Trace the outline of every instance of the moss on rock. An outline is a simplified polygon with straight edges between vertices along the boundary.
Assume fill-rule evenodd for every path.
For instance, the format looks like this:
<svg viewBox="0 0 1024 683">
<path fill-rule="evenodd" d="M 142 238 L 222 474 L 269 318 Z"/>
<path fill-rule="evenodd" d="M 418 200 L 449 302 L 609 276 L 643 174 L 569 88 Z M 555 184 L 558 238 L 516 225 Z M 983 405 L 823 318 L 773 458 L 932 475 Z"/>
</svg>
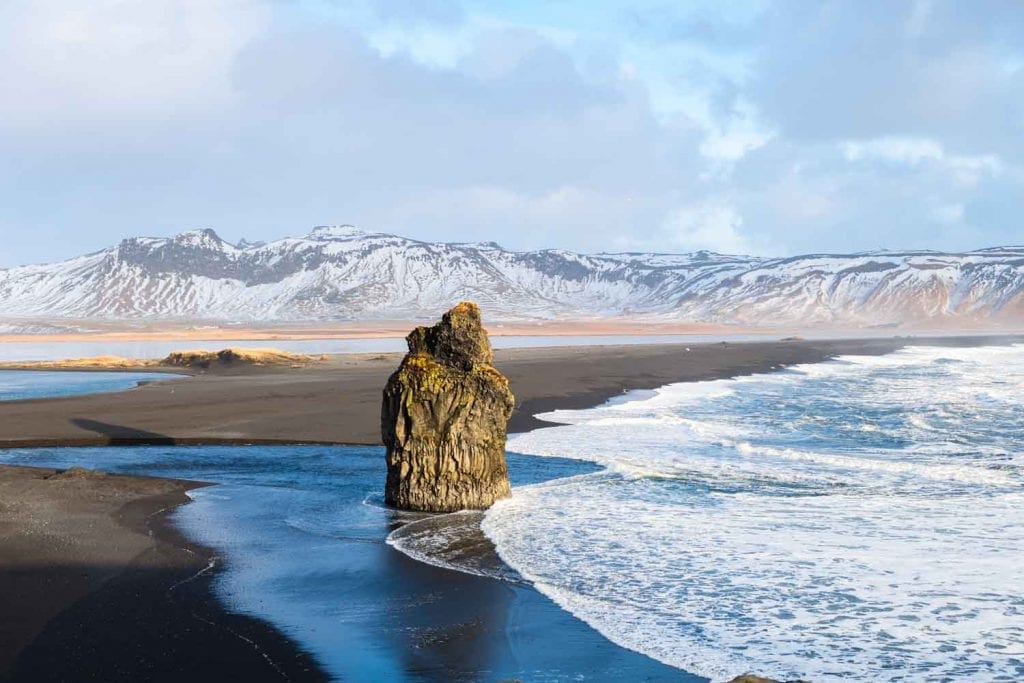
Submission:
<svg viewBox="0 0 1024 683">
<path fill-rule="evenodd" d="M 496 500 L 511 494 L 504 452 L 507 423 L 515 402 L 506 378 L 492 365 L 493 353 L 476 304 L 464 301 L 443 315 L 441 322 L 431 327 L 417 327 L 407 337 L 409 352 L 384 389 L 382 408 L 382 437 L 387 450 L 388 471 L 385 495 L 387 504 L 404 509 L 439 512 L 487 508 Z"/>
</svg>

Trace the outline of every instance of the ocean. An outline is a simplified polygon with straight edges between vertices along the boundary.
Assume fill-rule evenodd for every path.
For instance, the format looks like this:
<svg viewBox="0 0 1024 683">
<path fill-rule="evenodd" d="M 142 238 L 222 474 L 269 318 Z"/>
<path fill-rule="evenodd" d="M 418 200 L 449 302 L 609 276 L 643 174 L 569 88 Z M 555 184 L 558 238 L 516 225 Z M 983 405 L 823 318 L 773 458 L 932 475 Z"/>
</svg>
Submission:
<svg viewBox="0 0 1024 683">
<path fill-rule="evenodd" d="M 185 377 L 186 376 L 163 373 L 31 371 L 0 370 L 0 401 L 80 395 L 87 394 L 120 391 L 132 388 L 142 383 Z"/>
<path fill-rule="evenodd" d="M 193 502 L 176 510 L 175 520 L 189 535 L 221 552 L 225 562 L 214 588 L 230 608 L 266 619 L 313 653 L 329 673 L 341 679 L 392 681 L 485 680 L 725 680 L 745 671 L 822 681 L 1024 681 L 1024 345 L 968 348 L 913 347 L 885 356 L 854 356 L 737 379 L 681 384 L 625 395 L 597 408 L 544 415 L 561 425 L 509 437 L 513 496 L 482 515 L 482 529 L 508 567 L 451 548 L 479 544 L 478 514 L 428 518 L 383 507 L 384 450 L 370 447 L 242 446 L 22 449 L 0 452 L 0 463 L 57 467 L 80 465 L 109 471 L 204 480 L 222 485 L 191 491 Z M 447 633 L 428 625 L 436 612 L 463 608 L 460 619 L 488 636 L 471 654 L 450 652 Z M 606 649 L 599 635 L 643 656 L 623 657 Z M 556 628 L 531 632 L 540 615 Z M 531 602 L 535 586 L 551 609 Z M 551 640 L 550 633 L 571 634 L 570 640 Z"/>
<path fill-rule="evenodd" d="M 172 519 L 189 537 L 216 550 L 221 568 L 213 585 L 217 595 L 231 610 L 266 620 L 310 653 L 334 680 L 382 683 L 453 683 L 518 679 L 532 682 L 632 680 L 684 682 L 701 680 L 614 645 L 534 590 L 512 572 L 503 572 L 492 550 L 470 554 L 474 569 L 457 571 L 412 559 L 388 543 L 391 533 L 429 521 L 427 515 L 399 512 L 383 506 L 384 450 L 379 447 L 311 446 L 151 446 L 143 447 L 48 448 L 0 450 L 0 463 L 61 468 L 81 466 L 117 473 L 194 479 L 220 484 L 188 492 L 193 502 L 177 508 Z M 513 486 L 522 486 L 598 470 L 598 466 L 580 461 L 510 454 Z M 467 526 L 447 524 L 437 529 L 439 535 L 471 531 Z M 477 545 L 489 546 L 477 530 Z"/>
<path fill-rule="evenodd" d="M 486 514 L 483 527 L 504 560 L 545 594 L 615 642 L 669 664 L 719 681 L 748 670 L 781 678 L 840 680 L 1021 681 L 1024 673 L 1024 345 L 968 348 L 913 347 L 885 356 L 850 357 L 744 378 L 667 386 L 588 410 L 554 412 L 541 417 L 566 424 L 513 437 L 508 448 L 518 452 L 581 459 L 603 465 L 603 471 L 521 488 Z"/>
</svg>

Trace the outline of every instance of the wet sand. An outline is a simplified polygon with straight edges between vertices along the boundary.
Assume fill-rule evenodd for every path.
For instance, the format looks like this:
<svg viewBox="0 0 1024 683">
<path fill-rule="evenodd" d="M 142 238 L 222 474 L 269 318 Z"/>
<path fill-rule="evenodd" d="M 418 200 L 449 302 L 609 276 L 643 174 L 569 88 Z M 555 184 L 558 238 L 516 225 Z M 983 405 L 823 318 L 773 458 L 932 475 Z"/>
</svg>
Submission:
<svg viewBox="0 0 1024 683">
<path fill-rule="evenodd" d="M 310 658 L 268 624 L 224 611 L 213 596 L 207 567 L 214 551 L 187 542 L 167 520 L 168 511 L 187 500 L 184 492 L 197 483 L 132 477 L 47 478 L 53 471 L 0 467 L 0 680 L 318 680 L 324 677 Z M 391 354 L 339 357 L 309 368 L 228 368 L 114 394 L 0 403 L 1 446 L 153 443 L 378 443 L 380 389 L 400 358 Z M 539 671 L 561 664 L 567 676 L 575 672 L 590 680 L 609 680 L 604 674 L 617 671 L 619 680 L 694 680 L 686 675 L 613 645 L 529 587 L 429 567 L 382 547 L 382 600 L 399 595 L 403 609 L 383 612 L 381 637 L 396 640 L 405 654 L 404 670 L 425 680 L 473 680 L 473 667 L 536 660 Z M 522 431 L 545 425 L 532 415 L 554 409 L 592 406 L 630 389 L 652 388 L 673 382 L 729 377 L 848 354 L 880 354 L 923 340 L 881 340 L 531 349 L 499 351 L 496 364 L 509 376 L 518 401 L 509 431 Z M 955 338 L 928 342 L 964 346 L 994 339 Z"/>
<path fill-rule="evenodd" d="M 311 659 L 267 623 L 225 612 L 210 595 L 214 551 L 185 540 L 167 520 L 168 513 L 188 499 L 184 492 L 206 484 L 186 481 L 0 465 L 0 681 L 279 680 L 325 680 Z"/>
</svg>

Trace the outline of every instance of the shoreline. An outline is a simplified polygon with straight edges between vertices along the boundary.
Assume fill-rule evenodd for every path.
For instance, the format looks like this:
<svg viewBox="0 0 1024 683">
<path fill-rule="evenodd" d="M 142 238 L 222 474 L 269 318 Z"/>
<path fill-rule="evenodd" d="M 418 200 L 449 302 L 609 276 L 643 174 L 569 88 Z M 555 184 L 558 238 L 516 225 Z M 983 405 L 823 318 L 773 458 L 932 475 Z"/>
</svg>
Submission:
<svg viewBox="0 0 1024 683">
<path fill-rule="evenodd" d="M 190 501 L 187 492 L 211 484 L 186 480 L 106 474 L 85 470 L 70 470 L 0 465 L 0 489 L 3 493 L 0 553 L 0 583 L 5 597 L 0 602 L 0 681 L 96 680 L 131 681 L 167 677 L 196 680 L 229 680 L 236 676 L 253 679 L 327 680 L 310 656 L 268 622 L 225 611 L 213 594 L 212 583 L 220 567 L 214 550 L 187 539 L 169 519 L 179 505 Z"/>
<path fill-rule="evenodd" d="M 592 407 L 627 392 L 655 388 L 676 382 L 709 380 L 765 372 L 800 363 L 822 362 L 838 355 L 867 354 L 880 355 L 913 345 L 965 345 L 1024 342 L 1024 337 L 1001 337 L 767 342 L 621 347 L 566 347 L 555 349 L 517 349 L 498 353 L 497 364 L 510 378 L 519 398 L 509 429 L 509 434 L 555 425 L 534 416 L 555 409 Z M 173 576 L 149 577 L 131 562 L 119 569 L 118 577 L 81 599 L 70 601 L 31 646 L 30 662 L 48 663 L 53 651 L 77 636 L 96 612 L 111 614 L 109 622 L 122 621 L 128 601 L 139 602 L 137 595 L 153 596 L 141 603 L 163 602 L 167 586 L 185 580 L 190 607 L 158 613 L 154 610 L 135 609 L 135 629 L 151 638 L 149 647 L 161 648 L 161 633 L 183 628 L 200 611 L 222 638 L 247 639 L 250 657 L 253 642 L 275 650 L 277 658 L 295 665 L 294 680 L 322 680 L 324 676 L 313 658 L 269 623 L 229 612 L 211 589 L 218 567 L 211 572 L 196 564 L 197 550 L 211 557 L 215 551 L 189 542 L 173 523 L 170 510 L 188 500 L 183 491 L 172 506 L 145 508 L 154 515 L 142 517 L 147 532 L 171 554 L 193 553 L 192 564 Z M 379 406 L 379 389 L 401 354 L 377 354 L 331 361 L 330 373 L 275 368 L 239 369 L 195 375 L 189 382 L 204 382 L 198 395 L 225 401 L 237 410 L 232 417 L 244 416 L 247 404 L 239 407 L 229 398 L 233 391 L 257 403 L 266 400 L 264 391 L 279 391 L 290 397 L 303 388 L 312 394 L 302 403 L 336 401 L 328 406 L 340 414 L 333 433 L 365 438 L 366 432 L 351 429 Z M 173 435 L 140 431 L 104 433 L 96 437 L 11 439 L 0 423 L 0 448 L 115 445 L 266 444 L 377 445 L 372 441 L 298 441 L 294 439 Z M 58 405 L 77 413 L 108 401 L 118 405 L 152 401 L 158 411 L 168 404 L 168 383 L 154 383 L 113 394 L 30 400 L 0 405 L 0 418 L 12 407 L 21 416 L 26 406 L 51 415 Z M 551 608 L 544 596 L 531 586 L 510 588 L 520 600 L 547 615 Z M 292 424 L 293 431 L 316 435 L 322 415 L 315 414 Z M 179 643 L 189 657 L 207 648 L 208 638 Z M 444 579 L 443 575 L 429 579 L 440 587 L 477 585 L 462 579 Z M 566 612 L 561 624 L 575 624 L 603 639 L 595 630 Z M 90 661 L 104 662 L 104 646 L 92 642 Z M 35 680 L 34 676 L 0 675 L 0 680 Z M 479 591 L 489 595 L 504 589 L 482 587 Z M 347 391 L 328 391 L 329 385 L 341 384 Z M 620 647 L 607 641 L 610 657 Z M 231 385 L 227 393 L 216 384 L 227 381 Z M 395 548 L 409 562 L 421 564 Z M 472 577 L 476 581 L 497 581 L 492 578 Z M 446 574 L 459 570 L 432 568 Z M 649 680 L 667 680 L 654 673 Z M 688 673 L 672 670 L 685 680 Z M 425 570 L 409 569 L 423 577 Z M 110 481 L 133 479 L 111 476 Z M 468 610 L 488 608 L 482 603 Z M 238 672 L 231 662 L 230 675 Z"/>
<path fill-rule="evenodd" d="M 189 379 L 145 383 L 123 392 L 0 402 L 0 448 L 108 445 L 291 444 L 344 445 L 379 445 L 380 390 L 401 359 L 401 353 L 339 355 L 305 367 L 257 366 L 232 366 L 192 372 Z M 963 345 L 1021 343 L 1024 335 L 807 341 L 803 340 L 619 346 L 559 347 L 501 349 L 495 352 L 495 364 L 510 380 L 517 402 L 508 429 L 511 434 L 551 424 L 533 417 L 538 413 L 594 406 L 631 390 L 652 389 L 676 382 L 711 380 L 771 371 L 796 364 L 821 361 L 841 355 L 888 353 L 910 345 Z"/>
<path fill-rule="evenodd" d="M 982 338 L 978 339 L 972 338 L 950 339 L 950 338 L 914 340 L 910 340 L 901 346 L 890 351 L 884 351 L 877 354 L 879 356 L 887 355 L 905 348 L 910 352 L 909 357 L 904 360 L 893 359 L 894 365 L 901 368 L 904 362 L 913 363 L 917 354 L 911 350 L 916 349 L 922 349 L 921 355 L 931 357 L 930 361 L 931 365 L 919 365 L 916 369 L 920 370 L 920 368 L 925 367 L 931 368 L 936 367 L 942 367 L 946 363 L 954 364 L 961 363 L 966 367 L 977 365 L 984 367 L 984 363 L 990 361 L 988 355 L 991 351 L 996 357 L 1006 359 L 1009 365 L 1012 361 L 1013 373 L 1013 377 L 1019 377 L 1019 373 L 1015 365 L 1020 358 L 1019 354 L 1023 349 L 1024 340 L 1017 336 L 1009 336 L 996 340 L 989 338 Z M 618 593 L 610 596 L 607 591 L 607 586 L 616 583 L 613 579 L 609 579 L 606 575 L 599 578 L 604 583 L 595 583 L 593 580 L 588 587 L 589 592 L 581 592 L 586 597 L 576 601 L 571 599 L 560 597 L 560 591 L 556 590 L 550 594 L 552 598 L 557 600 L 561 604 L 566 604 L 565 609 L 571 612 L 574 616 L 578 614 L 578 618 L 582 620 L 586 619 L 585 623 L 594 624 L 593 628 L 601 633 L 608 633 L 610 637 L 614 637 L 616 642 L 629 643 L 631 642 L 637 644 L 638 652 L 653 652 L 652 657 L 664 655 L 664 661 L 679 661 L 679 659 L 673 659 L 674 652 L 670 651 L 666 654 L 667 650 L 663 647 L 662 649 L 652 648 L 648 649 L 648 641 L 642 640 L 638 641 L 629 639 L 629 627 L 636 627 L 636 623 L 624 622 L 625 626 L 614 619 L 610 620 L 599 612 L 596 613 L 592 610 L 589 615 L 586 608 L 580 608 L 580 604 L 586 604 L 586 600 L 589 599 L 591 603 L 597 603 L 606 605 L 625 604 L 629 604 L 630 600 L 629 593 L 624 598 L 622 593 Z M 528 453 L 544 453 L 546 457 L 563 457 L 574 458 L 578 457 L 584 462 L 598 464 L 605 470 L 615 473 L 615 475 L 628 480 L 632 474 L 632 469 L 639 469 L 644 466 L 640 460 L 641 464 L 633 464 L 638 461 L 631 461 L 624 459 L 617 461 L 613 458 L 608 461 L 604 461 L 600 458 L 596 458 L 592 455 L 588 453 L 577 455 L 573 455 L 579 452 L 573 447 L 577 444 L 586 444 L 597 443 L 604 447 L 597 451 L 602 454 L 612 454 L 616 452 L 617 447 L 610 441 L 606 435 L 593 442 L 590 441 L 592 435 L 585 435 L 581 432 L 575 433 L 569 432 L 573 434 L 575 440 L 570 440 L 554 441 L 561 447 L 550 447 L 545 443 L 542 440 L 540 450 L 525 449 L 521 452 Z M 717 416 L 724 413 L 717 410 L 713 412 L 705 411 L 696 415 L 685 413 L 683 412 L 689 404 L 684 401 L 677 403 L 669 403 L 669 409 L 673 411 L 671 415 L 682 415 L 685 422 L 700 421 L 702 415 L 709 419 L 712 424 L 717 426 L 719 424 L 716 420 Z M 840 674 L 836 673 L 822 673 L 819 659 L 819 667 L 816 674 L 808 663 L 804 663 L 799 665 L 795 665 L 797 668 L 786 671 L 785 675 L 777 672 L 771 674 L 785 679 L 794 678 L 798 678 L 802 681 L 806 677 L 810 676 L 812 680 L 819 680 L 814 676 L 823 675 L 827 677 Z M 741 683 L 749 680 L 749 683 L 780 683 L 773 679 L 763 678 L 757 674 L 763 674 L 768 667 L 754 668 L 752 672 L 744 673 L 737 671 L 732 671 L 724 675 L 730 679 L 730 683 Z M 569 581 L 561 574 L 554 574 L 553 572 L 558 569 L 566 569 L 564 564 L 560 566 L 556 563 L 552 564 L 550 562 L 546 565 L 541 564 L 542 570 L 539 570 L 539 577 L 546 577 L 537 579 L 543 582 L 549 582 L 560 589 L 563 588 L 561 581 Z M 813 445 L 809 448 L 802 442 L 795 446 L 791 445 L 793 442 L 786 442 L 777 448 L 780 450 L 786 450 L 793 448 L 795 454 L 795 458 L 807 455 L 812 456 L 820 454 L 823 449 L 825 453 L 841 452 L 844 456 L 848 451 L 831 451 L 826 448 L 822 449 Z M 575 529 L 584 528 L 593 522 L 593 517 L 588 516 L 573 518 L 571 516 L 567 519 L 560 516 L 557 519 L 557 526 L 563 529 Z M 738 444 L 741 446 L 750 446 L 750 443 L 758 444 L 759 442 L 749 435 L 738 437 L 730 433 L 728 437 L 722 437 L 720 433 L 713 438 L 721 438 L 723 441 L 715 443 L 726 443 L 730 449 L 734 448 L 741 439 L 749 439 L 749 442 L 744 442 Z M 1000 665 L 1008 667 L 1007 671 L 1012 671 L 1015 660 L 1010 659 L 1008 664 L 1003 661 L 993 661 L 990 659 L 981 663 L 977 668 L 983 672 L 987 671 L 990 673 L 997 670 Z M 601 413 L 596 417 L 592 414 L 589 420 L 582 416 L 580 417 L 583 419 L 567 421 L 569 425 L 575 425 L 578 430 L 581 426 L 585 427 L 591 422 L 596 425 L 604 422 L 603 418 L 611 413 Z M 624 559 L 623 555 L 617 555 L 610 553 L 613 557 L 611 562 L 603 561 L 601 566 L 611 566 L 620 567 L 625 566 L 630 567 L 630 571 L 636 571 L 635 565 L 630 564 L 631 558 Z M 957 354 L 951 353 L 947 354 L 943 349 L 946 348 L 977 348 L 980 353 L 970 356 L 968 360 L 961 359 Z M 520 556 L 519 561 L 526 567 L 530 566 L 529 560 L 523 558 L 538 557 L 545 557 L 545 549 L 534 542 L 533 547 L 534 550 L 540 549 L 539 553 L 535 554 L 524 555 L 522 546 L 518 548 Z M 649 419 L 655 420 L 662 415 L 663 406 L 658 403 L 658 408 L 645 411 L 641 408 L 640 417 L 636 419 L 643 421 Z M 707 557 L 715 558 L 716 563 L 715 578 L 720 579 L 718 565 L 720 558 L 714 547 L 720 548 L 725 546 L 720 545 L 713 547 L 709 547 L 706 545 L 702 548 L 707 552 L 702 556 Z M 612 531 L 618 531 L 618 535 L 610 535 L 607 533 L 600 539 L 612 539 L 614 542 L 610 545 L 616 545 L 616 542 L 623 537 L 628 537 L 631 532 L 627 528 L 620 526 Z M 759 515 L 756 511 L 756 504 L 750 504 L 745 501 L 742 507 L 746 508 L 740 513 L 744 516 L 750 517 L 755 520 L 759 519 Z M 696 607 L 690 604 L 691 600 L 686 599 L 681 607 L 683 611 L 676 614 L 695 614 L 694 609 L 699 610 L 706 607 L 706 602 Z M 642 401 L 652 396 L 646 393 L 643 389 L 638 389 L 635 397 L 626 396 L 622 402 L 628 403 L 634 400 Z M 635 417 L 637 413 L 627 411 L 624 417 L 616 416 L 609 416 L 606 422 L 612 422 L 629 423 L 629 417 Z M 838 662 L 843 662 L 841 656 L 834 659 L 825 658 L 826 666 L 825 668 L 830 671 L 842 671 L 842 668 L 835 668 Z M 784 389 L 781 395 L 776 397 L 780 402 L 790 408 L 789 402 L 791 396 L 797 395 L 788 390 Z M 1013 384 L 999 375 L 989 376 L 984 374 L 982 377 L 989 382 L 994 382 L 997 384 Z M 931 390 L 935 387 L 945 387 L 949 386 L 958 389 L 962 388 L 960 384 L 948 385 L 945 384 L 945 377 L 932 382 L 928 389 Z M 749 417 L 750 413 L 737 411 L 732 413 L 728 408 L 723 408 L 725 414 L 734 420 L 738 417 L 742 419 Z M 853 359 L 843 359 L 832 368 L 841 372 L 840 366 L 856 366 L 860 363 Z M 497 535 L 498 542 L 507 543 L 509 548 L 515 548 L 517 544 L 517 540 L 514 535 L 510 538 Z M 674 453 L 678 456 L 686 450 L 678 451 L 672 447 L 679 443 L 685 443 L 685 441 L 673 441 L 672 444 L 662 443 L 656 443 L 655 447 L 660 446 L 664 448 L 668 445 L 671 449 L 670 453 Z M 641 470 L 640 474 L 634 475 L 643 480 L 650 478 L 656 480 L 662 476 L 656 471 L 653 473 L 648 473 Z M 768 457 L 772 457 L 769 451 L 770 446 L 764 446 L 765 450 L 758 450 L 756 446 L 748 452 L 754 456 L 763 454 Z M 803 403 L 798 409 L 796 415 L 800 416 L 811 415 L 828 415 L 828 413 L 808 413 L 804 412 L 807 404 Z M 551 424 L 550 422 L 545 421 L 541 424 L 527 429 L 524 433 L 528 432 L 540 427 L 557 427 L 560 423 Z M 645 548 L 653 548 L 666 547 L 660 545 L 665 539 L 658 537 L 654 543 L 649 543 L 644 546 Z M 550 536 L 538 536 L 543 539 L 543 543 L 549 546 L 553 543 L 558 544 L 558 539 Z M 633 436 L 626 433 L 628 431 L 619 426 L 619 433 L 616 435 L 628 441 Z M 730 386 L 726 393 L 732 394 L 733 392 L 739 396 L 743 395 L 745 390 L 741 388 L 734 388 Z M 609 503 L 607 508 L 613 511 L 617 509 L 614 505 L 619 499 L 610 498 L 604 502 Z M 819 382 L 824 381 L 810 368 L 805 369 L 810 376 Z M 582 550 L 586 550 L 585 544 L 571 543 L 570 544 L 578 553 Z M 757 531 L 777 529 L 780 527 L 785 528 L 785 523 L 778 526 L 769 527 L 763 524 Z M 779 587 L 776 577 L 769 575 L 770 579 L 766 584 L 769 586 Z M 826 357 L 821 359 L 805 361 L 809 364 L 815 364 L 829 361 L 831 358 Z M 870 411 L 865 411 L 865 413 L 852 413 L 858 418 L 866 421 L 871 418 L 865 417 L 865 414 L 870 415 Z M 716 489 L 717 482 L 708 484 L 708 488 L 712 491 L 721 491 L 726 489 L 725 485 L 720 489 Z M 638 443 L 643 444 L 644 448 L 650 446 L 642 436 L 649 436 L 649 432 L 639 437 Z M 628 577 L 635 577 L 635 574 L 630 574 L 625 577 L 620 574 L 618 577 L 620 583 L 625 582 L 628 584 Z M 754 660 L 763 664 L 766 661 L 771 661 L 772 653 L 768 653 L 764 658 Z M 541 504 L 542 509 L 546 510 L 550 520 L 552 513 L 552 506 Z M 764 383 L 771 383 L 772 381 L 770 374 L 762 374 L 758 379 L 764 378 Z M 1002 471 L 1003 466 L 1001 462 L 997 464 L 989 464 L 988 466 L 993 468 L 997 471 Z M 1002 655 L 1002 652 L 995 649 L 989 650 L 988 654 L 993 657 Z M 648 491 L 645 491 L 642 498 L 639 493 L 637 495 L 639 499 L 645 499 L 644 497 L 649 496 L 652 501 L 655 496 Z M 702 681 L 708 680 L 700 676 L 681 669 L 681 671 Z M 827 526 L 827 522 L 810 522 L 812 525 L 816 523 L 823 528 L 832 530 L 832 527 Z M 789 608 L 792 603 L 792 596 L 784 598 L 787 602 L 783 603 L 784 608 Z M 590 409 L 599 407 L 591 403 L 591 405 L 581 406 L 585 413 Z M 753 392 L 755 396 L 760 396 L 759 389 L 761 383 L 755 382 L 756 387 Z M 830 555 L 822 560 L 822 566 L 827 565 L 830 559 L 839 560 L 834 558 Z M 481 530 L 479 536 L 484 540 L 489 542 L 490 537 Z M 548 494 L 548 499 L 556 499 L 561 493 Z M 934 431 L 944 433 L 949 433 L 948 429 L 940 429 L 932 427 Z M 960 593 L 953 593 L 949 599 L 953 600 L 960 597 Z M 638 455 L 637 450 L 626 450 L 633 457 Z M 750 647 L 750 644 L 740 640 L 744 650 Z M 749 453 L 741 448 L 735 448 L 736 452 L 745 454 Z M 660 569 L 670 566 L 666 563 L 655 565 Z M 922 403 L 934 407 L 929 401 L 929 399 L 922 399 Z M 688 382 L 679 382 L 680 390 L 685 391 L 684 385 Z M 897 491 L 896 496 L 902 499 L 904 495 L 903 491 Z M 666 473 L 665 478 L 673 480 L 675 475 Z M 728 581 L 729 574 L 721 572 L 720 577 L 726 577 L 726 581 Z M 969 384 L 971 390 L 979 390 L 975 384 Z M 495 551 L 495 555 L 499 560 L 503 560 L 503 556 Z M 687 622 L 693 621 L 692 619 L 680 616 L 679 618 Z M 504 566 L 511 572 L 515 572 L 515 569 L 505 564 Z M 952 530 L 947 531 L 940 529 L 940 533 L 945 533 L 954 534 Z M 743 549 L 749 552 L 751 545 L 749 542 Z M 714 661 L 714 655 L 706 657 L 706 661 Z M 654 584 L 652 590 L 661 588 L 661 584 Z M 555 405 L 550 409 L 557 410 L 564 406 Z M 888 367 L 887 362 L 883 361 L 880 367 L 884 368 Z M 1004 347 L 1002 352 L 997 352 L 993 350 L 999 347 Z M 860 394 L 856 392 L 852 392 L 846 395 L 859 396 Z M 891 400 L 890 395 L 887 395 L 883 401 L 887 402 Z M 702 532 L 711 527 L 705 525 L 701 527 Z M 762 547 L 757 545 L 758 541 L 756 539 L 753 543 L 753 547 Z M 739 568 L 737 573 L 743 576 L 743 569 Z M 869 455 L 862 455 L 863 458 L 871 458 L 874 454 Z M 840 580 L 849 579 L 848 575 L 843 575 Z M 700 658 L 692 661 L 703 662 L 705 658 Z M 575 598 L 571 588 L 567 593 Z M 992 398 L 993 402 L 997 402 L 1004 399 Z M 559 504 L 558 510 L 561 511 L 566 509 Z M 906 403 L 907 407 L 913 407 L 914 403 Z M 623 468 L 621 471 L 615 468 L 621 464 Z M 689 474 L 688 472 L 680 478 L 686 479 Z M 787 628 L 787 624 L 783 621 L 782 629 Z M 898 526 L 894 529 L 898 532 L 903 530 Z M 772 642 L 769 638 L 768 640 L 762 640 L 761 643 Z M 615 401 L 615 408 L 620 407 L 618 401 Z M 524 506 L 525 509 L 534 509 L 532 503 L 528 508 Z M 787 382 L 784 379 L 781 385 L 785 387 Z M 878 482 L 871 482 L 867 485 L 869 487 Z M 1006 424 L 1006 422 L 996 422 L 992 421 L 996 424 Z M 641 628 L 637 627 L 637 632 L 644 632 Z M 689 462 L 684 459 L 685 463 L 684 467 L 688 466 Z M 744 489 L 745 494 L 753 489 Z M 967 665 L 965 664 L 962 670 L 967 671 Z M 659 628 L 664 628 L 664 624 L 658 624 Z M 856 354 L 841 354 L 847 356 L 858 355 Z M 792 412 L 786 413 L 792 419 Z M 994 515 L 990 515 L 992 518 L 998 516 L 998 512 Z M 851 600 L 861 601 L 853 596 Z M 764 498 L 770 499 L 770 495 L 765 495 Z M 823 372 L 831 374 L 826 368 Z M 532 537 L 539 538 L 535 532 Z M 624 645 L 621 647 L 632 647 L 632 645 Z M 691 556 L 696 554 L 688 550 Z M 772 643 L 778 649 L 778 643 Z M 722 679 L 716 678 L 714 680 L 725 680 L 724 676 Z M 684 540 L 682 547 L 687 547 Z M 693 401 L 692 394 L 688 400 Z M 1006 469 L 1014 469 L 1011 465 Z M 514 555 L 509 555 L 510 559 L 514 558 Z M 700 667 L 695 667 L 701 670 L 707 671 L 707 669 L 700 669 Z M 876 445 L 873 447 L 885 449 Z M 912 466 L 918 466 L 915 461 Z M 594 586 L 600 586 L 596 591 Z M 694 393 L 699 396 L 700 391 Z M 900 405 L 894 401 L 893 405 Z M 739 405 L 746 405 L 742 401 Z M 916 443 L 912 439 L 909 443 Z M 713 507 L 712 503 L 706 507 Z M 568 576 L 572 576 L 571 569 Z M 631 595 L 638 595 L 634 591 Z M 724 421 L 722 424 L 731 424 Z M 806 450 L 812 451 L 809 455 Z M 973 532 L 976 527 L 970 528 Z M 984 667 L 993 667 L 988 670 Z M 928 467 L 928 465 L 920 465 L 923 467 Z M 869 422 L 866 426 L 872 426 Z M 537 446 L 534 442 L 531 446 Z M 877 355 L 875 354 L 863 354 L 866 355 Z M 658 414 L 650 417 L 653 413 Z M 562 590 L 561 595 L 566 593 Z M 866 602 L 871 599 L 865 598 Z M 802 494 L 796 493 L 798 497 Z M 681 576 L 688 576 L 685 573 Z M 906 670 L 913 670 L 908 667 Z M 1000 368 L 1005 367 L 1000 364 Z M 861 376 L 858 371 L 857 376 Z M 1012 455 L 1012 445 L 1010 452 Z M 857 535 L 854 531 L 852 535 Z M 746 554 L 742 556 L 746 559 Z M 688 591 L 686 595 L 691 595 Z M 798 602 L 797 604 L 807 604 Z M 946 675 L 950 675 L 947 670 Z M 908 492 L 907 497 L 911 496 Z M 853 451 L 855 454 L 859 451 Z M 665 633 L 664 630 L 659 633 Z M 671 396 L 666 398 L 672 399 Z M 891 573 L 899 573 L 897 572 L 888 572 Z M 652 588 L 649 584 L 647 587 Z M 564 598 L 565 602 L 561 603 Z M 698 403 L 694 400 L 694 404 Z M 730 444 L 729 440 L 733 440 Z M 962 443 L 970 443 L 966 441 Z M 551 569 L 555 566 L 555 570 Z M 863 664 L 861 661 L 857 663 Z M 849 389 L 845 386 L 844 389 Z M 956 465 L 951 466 L 956 468 Z M 927 473 L 928 476 L 932 473 Z M 908 556 L 913 558 L 913 555 Z M 580 573 L 585 575 L 585 572 Z M 1006 347 L 1013 347 L 1012 349 Z M 773 470 L 777 472 L 780 470 Z M 822 494 L 827 496 L 829 494 Z M 1011 590 L 1011 597 L 1013 592 Z M 786 585 L 784 581 L 783 585 Z"/>
</svg>

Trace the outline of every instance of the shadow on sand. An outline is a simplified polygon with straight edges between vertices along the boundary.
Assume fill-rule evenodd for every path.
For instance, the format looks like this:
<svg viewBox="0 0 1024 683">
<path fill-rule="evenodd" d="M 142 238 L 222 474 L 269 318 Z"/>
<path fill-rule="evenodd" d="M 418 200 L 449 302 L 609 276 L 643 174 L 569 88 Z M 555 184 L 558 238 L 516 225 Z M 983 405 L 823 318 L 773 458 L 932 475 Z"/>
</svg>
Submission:
<svg viewBox="0 0 1024 683">
<path fill-rule="evenodd" d="M 176 440 L 172 437 L 162 434 L 141 429 L 84 418 L 73 418 L 69 420 L 77 427 L 106 437 L 108 445 L 176 445 Z"/>
</svg>

